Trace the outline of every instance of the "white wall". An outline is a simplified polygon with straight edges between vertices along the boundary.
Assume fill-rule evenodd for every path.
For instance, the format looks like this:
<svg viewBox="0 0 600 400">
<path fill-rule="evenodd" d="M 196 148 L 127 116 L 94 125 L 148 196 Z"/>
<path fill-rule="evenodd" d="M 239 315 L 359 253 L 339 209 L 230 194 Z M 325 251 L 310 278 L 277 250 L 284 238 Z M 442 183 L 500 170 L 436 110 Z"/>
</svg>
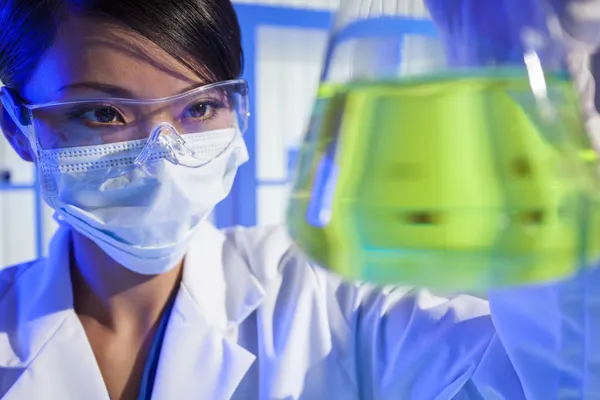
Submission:
<svg viewBox="0 0 600 400">
<path fill-rule="evenodd" d="M 297 149 L 302 139 L 311 111 L 318 84 L 327 38 L 327 31 L 288 29 L 272 27 L 259 28 L 257 46 L 259 62 L 257 66 L 257 176 L 258 181 L 282 182 L 288 180 L 288 151 Z M 257 224 L 262 225 L 282 224 L 289 189 L 288 185 L 269 184 L 259 185 L 257 192 Z"/>
</svg>

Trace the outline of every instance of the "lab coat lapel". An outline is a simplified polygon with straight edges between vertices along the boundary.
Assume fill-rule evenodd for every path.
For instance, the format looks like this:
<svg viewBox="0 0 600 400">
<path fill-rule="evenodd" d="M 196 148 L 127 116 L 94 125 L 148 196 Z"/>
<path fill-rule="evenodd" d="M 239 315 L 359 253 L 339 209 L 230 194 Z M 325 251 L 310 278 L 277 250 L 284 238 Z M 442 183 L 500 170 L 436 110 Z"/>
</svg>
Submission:
<svg viewBox="0 0 600 400">
<path fill-rule="evenodd" d="M 50 400 L 75 399 L 98 400 L 110 400 L 95 359 L 82 327 L 76 315 L 72 313 L 66 317 L 52 338 L 46 344 L 38 355 L 21 375 L 16 382 L 8 391 L 3 400 L 45 399 Z"/>
<path fill-rule="evenodd" d="M 3 316 L 0 320 L 0 377 L 5 377 L 0 382 L 0 398 L 5 400 L 40 399 L 72 399 L 108 400 L 108 395 L 92 351 L 82 326 L 73 310 L 73 303 L 69 264 L 70 230 L 62 227 L 52 240 L 49 259 L 36 262 L 45 265 L 31 265 L 28 270 L 21 267 L 19 280 L 2 298 L 0 305 L 0 312 Z"/>
<path fill-rule="evenodd" d="M 213 399 L 218 400 L 231 398 L 236 389 L 255 360 L 255 356 L 236 342 L 237 326 L 259 306 L 264 296 L 264 291 L 245 260 L 231 244 L 226 241 L 226 236 L 207 223 L 201 227 L 186 257 L 181 288 L 178 293 L 164 339 L 153 394 L 153 400 L 188 399 Z"/>
</svg>

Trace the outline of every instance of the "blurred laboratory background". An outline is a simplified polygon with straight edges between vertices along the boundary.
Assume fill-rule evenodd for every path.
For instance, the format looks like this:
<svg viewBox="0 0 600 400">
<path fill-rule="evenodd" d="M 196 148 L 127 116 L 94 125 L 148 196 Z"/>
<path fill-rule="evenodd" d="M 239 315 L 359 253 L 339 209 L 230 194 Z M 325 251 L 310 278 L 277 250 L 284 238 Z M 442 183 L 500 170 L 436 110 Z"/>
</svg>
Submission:
<svg viewBox="0 0 600 400">
<path fill-rule="evenodd" d="M 234 0 L 243 34 L 245 58 L 245 78 L 250 84 L 251 120 L 245 137 L 251 158 L 240 170 L 231 196 L 219 206 L 212 218 L 218 227 L 237 226 L 270 225 L 283 223 L 285 208 L 289 190 L 290 177 L 315 96 L 329 29 L 339 0 Z M 0 267 L 19 263 L 44 255 L 49 241 L 57 226 L 52 217 L 52 212 L 42 201 L 37 190 L 35 169 L 31 164 L 21 161 L 9 146 L 4 137 L 0 134 Z"/>
</svg>

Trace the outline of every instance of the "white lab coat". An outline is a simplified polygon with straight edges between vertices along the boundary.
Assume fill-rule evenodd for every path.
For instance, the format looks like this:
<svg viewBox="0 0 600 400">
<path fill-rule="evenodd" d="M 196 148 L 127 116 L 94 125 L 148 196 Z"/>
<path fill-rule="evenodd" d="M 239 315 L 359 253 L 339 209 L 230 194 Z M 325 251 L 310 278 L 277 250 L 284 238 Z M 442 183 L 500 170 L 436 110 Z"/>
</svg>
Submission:
<svg viewBox="0 0 600 400">
<path fill-rule="evenodd" d="M 239 229 L 222 233 L 207 223 L 200 228 L 186 259 L 183 277 L 166 332 L 153 393 L 153 400 L 222 399 L 384 399 L 421 400 L 478 399 L 539 400 L 600 398 L 600 317 L 597 274 L 560 284 L 490 294 L 491 303 L 464 295 L 448 299 L 403 287 L 378 289 L 367 285 L 345 283 L 323 270 L 308 263 L 291 245 L 283 229 Z M 81 323 L 74 312 L 69 267 L 70 229 L 62 227 L 52 241 L 49 258 L 4 270 L 0 276 L 0 398 L 7 400 L 108 400 L 108 394 Z M 581 306 L 584 297 L 589 311 L 586 316 Z M 559 355 L 563 355 L 569 365 L 559 365 Z"/>
</svg>

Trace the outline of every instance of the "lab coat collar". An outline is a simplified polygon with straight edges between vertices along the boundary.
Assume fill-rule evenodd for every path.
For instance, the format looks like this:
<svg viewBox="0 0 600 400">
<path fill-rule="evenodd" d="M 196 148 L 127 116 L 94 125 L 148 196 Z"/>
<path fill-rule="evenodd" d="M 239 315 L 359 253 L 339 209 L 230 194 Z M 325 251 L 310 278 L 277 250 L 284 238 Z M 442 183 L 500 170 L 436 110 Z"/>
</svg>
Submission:
<svg viewBox="0 0 600 400">
<path fill-rule="evenodd" d="M 217 229 L 209 222 L 201 225 L 194 241 L 186 256 L 183 273 L 182 286 L 197 305 L 204 318 L 211 324 L 223 332 L 228 331 L 239 324 L 258 308 L 264 298 L 265 292 L 259 279 L 253 274 L 252 269 L 241 249 L 228 240 L 225 234 Z"/>
<path fill-rule="evenodd" d="M 170 317 L 161 352 L 152 399 L 222 399 L 231 398 L 236 389 L 255 360 L 255 356 L 236 342 L 237 326 L 261 304 L 265 293 L 261 284 L 254 275 L 243 254 L 228 241 L 225 235 L 208 223 L 200 227 L 197 237 L 187 254 L 184 266 L 182 282 Z"/>
<path fill-rule="evenodd" d="M 244 256 L 223 234 L 207 222 L 202 224 L 190 247 L 185 262 L 182 280 L 166 331 L 155 383 L 153 399 L 189 398 L 230 398 L 254 361 L 256 357 L 236 342 L 237 326 L 261 304 L 265 293 L 261 283 L 253 273 Z M 83 328 L 74 312 L 69 263 L 70 229 L 63 225 L 52 239 L 48 261 L 42 260 L 43 265 L 20 266 L 18 281 L 5 293 L 0 293 L 0 364 L 0 397 L 6 400 L 29 398 L 80 398 L 109 400 L 102 378 Z"/>
<path fill-rule="evenodd" d="M 70 230 L 62 226 L 54 236 L 49 247 L 49 261 L 44 259 L 15 267 L 10 267 L 2 272 L 3 276 L 9 274 L 14 281 L 9 283 L 4 292 L 0 294 L 0 367 L 18 368 L 27 366 L 35 357 L 44 345 L 57 331 L 68 315 L 73 309 L 73 302 L 69 264 L 69 254 Z"/>
<path fill-rule="evenodd" d="M 73 310 L 73 299 L 69 266 L 71 235 L 70 228 L 60 227 L 50 243 L 49 258 L 17 267 L 8 274 L 16 276 L 8 289 L 0 295 L 0 376 L 0 397 L 4 400 L 78 398 L 108 400 L 108 394 L 82 325 Z"/>
</svg>

